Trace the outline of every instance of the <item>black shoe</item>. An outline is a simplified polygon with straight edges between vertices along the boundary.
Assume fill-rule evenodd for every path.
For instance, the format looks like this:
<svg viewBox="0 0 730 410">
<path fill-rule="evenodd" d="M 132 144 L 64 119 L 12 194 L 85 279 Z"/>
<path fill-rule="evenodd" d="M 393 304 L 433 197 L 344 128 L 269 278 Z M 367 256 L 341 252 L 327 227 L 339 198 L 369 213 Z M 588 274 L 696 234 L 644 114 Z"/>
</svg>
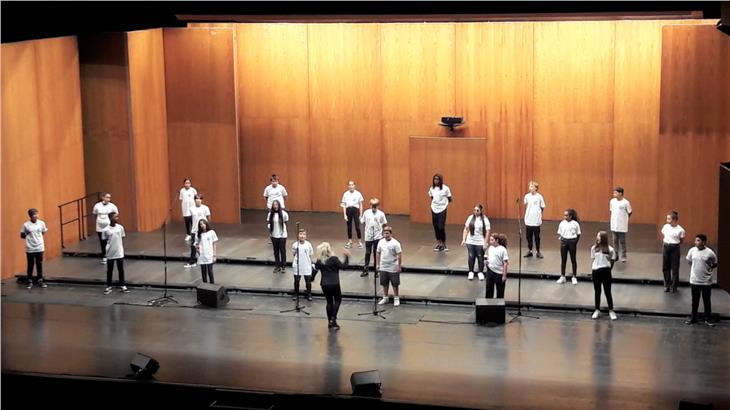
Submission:
<svg viewBox="0 0 730 410">
<path fill-rule="evenodd" d="M 675 286 L 676 287 L 672 287 L 671 292 L 672 293 L 677 293 L 677 287 Z"/>
<path fill-rule="evenodd" d="M 369 272 L 366 270 L 364 270 L 360 275 L 360 277 L 365 277 L 369 275 Z"/>
<path fill-rule="evenodd" d="M 37 284 L 39 286 L 42 288 L 46 288 L 48 287 L 46 283 L 42 280 L 39 280 Z"/>
<path fill-rule="evenodd" d="M 665 287 L 664 290 L 665 293 L 669 293 L 670 292 L 670 288 L 669 287 Z"/>
<path fill-rule="evenodd" d="M 705 325 L 707 325 L 709 327 L 714 327 L 717 326 L 713 323 L 707 320 L 704 321 Z"/>
<path fill-rule="evenodd" d="M 307 296 L 307 300 L 310 301 L 314 300 L 312 298 L 312 296 L 310 292 Z"/>
<path fill-rule="evenodd" d="M 332 320 L 328 320 L 328 327 L 329 329 L 333 328 L 333 322 Z"/>
<path fill-rule="evenodd" d="M 533 257 L 533 255 L 532 251 L 529 251 L 528 253 L 524 255 L 524 258 L 529 258 Z"/>
<path fill-rule="evenodd" d="M 544 258 L 542 254 L 538 251 L 536 255 L 538 259 L 539 258 L 542 259 Z"/>
<path fill-rule="evenodd" d="M 690 325 L 697 323 L 697 320 L 693 318 L 690 318 L 685 321 L 685 324 Z"/>
<path fill-rule="evenodd" d="M 336 321 L 337 320 L 333 320 L 332 323 L 332 328 L 336 330 L 340 330 L 340 326 L 339 325 Z"/>
</svg>

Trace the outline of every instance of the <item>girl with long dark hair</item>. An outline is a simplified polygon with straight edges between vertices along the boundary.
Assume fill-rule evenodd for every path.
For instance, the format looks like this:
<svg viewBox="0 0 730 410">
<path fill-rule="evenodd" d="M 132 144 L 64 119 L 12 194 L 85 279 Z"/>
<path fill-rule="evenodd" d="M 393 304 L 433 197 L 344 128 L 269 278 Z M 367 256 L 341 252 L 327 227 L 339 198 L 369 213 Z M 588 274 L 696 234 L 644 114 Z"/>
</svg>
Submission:
<svg viewBox="0 0 730 410">
<path fill-rule="evenodd" d="M 198 223 L 194 245 L 198 254 L 198 258 L 197 262 L 200 266 L 202 279 L 204 283 L 208 283 L 208 279 L 211 284 L 215 283 L 214 279 L 213 266 L 217 259 L 217 252 L 216 243 L 218 240 L 217 234 L 212 228 L 206 219 L 201 219 Z"/>
<path fill-rule="evenodd" d="M 612 275 L 611 273 L 617 253 L 613 247 L 609 246 L 608 233 L 605 231 L 599 231 L 596 237 L 595 244 L 591 247 L 592 269 L 592 278 L 594 289 L 594 302 L 595 310 L 591 319 L 597 319 L 600 315 L 601 286 L 603 288 L 607 301 L 611 320 L 616 320 L 617 316 L 613 309 L 613 301 L 611 289 L 612 281 Z"/>
<path fill-rule="evenodd" d="M 191 209 L 195 204 L 195 197 L 198 192 L 192 185 L 190 177 L 183 180 L 183 186 L 179 192 L 179 199 L 181 202 L 181 208 L 186 230 L 186 241 L 190 241 L 192 232 L 193 218 L 191 213 Z"/>
<path fill-rule="evenodd" d="M 461 245 L 467 247 L 468 255 L 467 261 L 469 270 L 468 275 L 468 280 L 473 280 L 474 276 L 474 262 L 476 261 L 478 265 L 478 277 L 480 281 L 485 279 L 484 272 L 484 253 L 487 246 L 486 239 L 489 235 L 491 226 L 488 218 L 483 215 L 483 205 L 477 204 L 473 209 L 472 214 L 466 220 Z"/>
<path fill-rule="evenodd" d="M 282 208 L 278 200 L 274 200 L 267 216 L 267 227 L 269 231 L 274 253 L 275 265 L 273 273 L 285 273 L 286 257 L 287 223 L 289 219 L 288 213 Z"/>
<path fill-rule="evenodd" d="M 664 291 L 669 292 L 676 293 L 679 279 L 680 246 L 684 239 L 685 235 L 685 231 L 678 223 L 678 212 L 673 211 L 666 216 L 666 224 L 662 227 L 661 232 L 663 236 L 663 253 L 662 251 L 663 261 L 662 268 L 664 279 Z"/>
<path fill-rule="evenodd" d="M 428 194 L 431 199 L 431 206 L 432 222 L 437 243 L 433 248 L 434 252 L 443 251 L 449 252 L 446 243 L 446 234 L 445 227 L 447 215 L 447 208 L 452 199 L 452 194 L 449 187 L 445 185 L 441 174 L 435 174 L 432 179 L 432 187 L 429 188 Z"/>
</svg>

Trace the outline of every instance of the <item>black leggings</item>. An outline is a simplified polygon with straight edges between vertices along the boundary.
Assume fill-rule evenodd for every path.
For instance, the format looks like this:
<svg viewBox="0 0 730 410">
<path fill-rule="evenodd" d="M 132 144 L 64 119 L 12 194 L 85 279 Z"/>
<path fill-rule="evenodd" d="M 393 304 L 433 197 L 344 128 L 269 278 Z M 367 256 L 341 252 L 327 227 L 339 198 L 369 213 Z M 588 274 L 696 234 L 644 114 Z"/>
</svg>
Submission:
<svg viewBox="0 0 730 410">
<path fill-rule="evenodd" d="M 190 253 L 189 260 L 189 264 L 191 265 L 197 262 L 197 250 L 194 244 L 194 242 L 195 238 L 191 238 Z M 197 233 L 195 233 L 194 236 L 197 236 Z"/>
<path fill-rule="evenodd" d="M 594 289 L 594 305 L 596 310 L 599 310 L 601 297 L 601 287 L 602 285 L 607 301 L 609 310 L 613 310 L 613 300 L 611 290 L 612 280 L 611 267 L 606 267 L 604 268 L 600 268 L 592 271 L 592 278 Z"/>
<path fill-rule="evenodd" d="M 101 254 L 100 258 L 101 257 L 102 258 L 106 257 L 106 251 L 107 239 L 103 239 L 102 236 L 102 232 L 97 232 L 98 237 L 100 242 Z"/>
<path fill-rule="evenodd" d="M 704 306 L 705 318 L 706 321 L 709 321 L 711 317 L 711 285 L 699 285 L 691 284 L 692 306 L 692 319 L 696 320 L 697 319 L 700 296 L 702 297 Z"/>
<path fill-rule="evenodd" d="M 208 278 L 211 279 L 209 283 L 214 284 L 213 262 L 209 264 L 200 264 L 202 279 L 204 283 L 208 283 Z"/>
<path fill-rule="evenodd" d="M 376 250 L 379 239 L 371 241 L 366 241 L 365 244 L 364 270 L 369 270 L 370 256 L 376 253 Z M 373 268 L 375 263 L 375 258 L 373 258 Z"/>
<path fill-rule="evenodd" d="M 578 238 L 574 238 L 572 239 L 562 239 L 560 248 L 561 258 L 561 276 L 565 276 L 566 265 L 568 253 L 570 254 L 572 265 L 572 270 L 574 278 L 577 274 L 577 267 L 576 252 L 577 248 Z"/>
<path fill-rule="evenodd" d="M 347 223 L 346 221 L 347 227 L 347 231 L 348 239 L 352 239 L 352 225 L 355 224 L 356 234 L 359 241 L 362 237 L 361 233 L 360 220 L 359 222 L 360 211 L 358 207 L 347 207 L 346 209 Z"/>
<path fill-rule="evenodd" d="M 477 260 L 478 272 L 484 272 L 484 249 L 482 245 L 478 245 L 466 244 L 467 249 L 468 253 L 468 264 L 469 272 L 474 272 L 474 263 L 475 259 Z"/>
<path fill-rule="evenodd" d="M 192 223 L 193 216 L 184 216 L 184 220 L 186 229 L 186 233 L 187 235 L 191 235 Z"/>
<path fill-rule="evenodd" d="M 117 259 L 112 259 L 108 260 L 107 267 L 107 279 L 106 283 L 107 287 L 111 287 L 112 285 L 113 268 L 115 261 L 117 266 L 119 279 L 119 286 L 125 286 L 124 269 L 124 258 L 119 258 Z"/>
<path fill-rule="evenodd" d="M 446 233 L 445 228 L 447 213 L 446 209 L 439 213 L 435 213 L 431 210 L 432 218 L 432 223 L 434 228 L 435 236 L 437 241 L 441 241 L 445 243 L 446 239 Z"/>
<path fill-rule="evenodd" d="M 300 285 L 300 281 L 302 277 L 303 276 L 305 279 L 305 284 L 308 296 L 309 295 L 311 295 L 311 291 L 312 275 L 294 275 L 294 288 L 295 294 L 299 294 Z"/>
<path fill-rule="evenodd" d="M 43 260 L 44 252 L 43 251 L 39 252 L 26 252 L 27 264 L 27 278 L 30 283 L 32 280 L 33 268 L 36 267 L 37 273 L 37 280 L 43 280 Z"/>
<path fill-rule="evenodd" d="M 534 240 L 535 248 L 538 253 L 540 252 L 540 226 L 526 226 L 526 233 L 528 245 L 528 250 L 532 252 L 533 246 L 533 238 Z"/>
<path fill-rule="evenodd" d="M 671 288 L 676 289 L 678 284 L 679 276 L 680 254 L 680 244 L 665 244 L 663 246 L 663 262 L 662 267 L 664 279 L 664 284 L 665 288 Z"/>
<path fill-rule="evenodd" d="M 485 298 L 493 298 L 495 285 L 497 289 L 497 298 L 504 298 L 504 295 L 506 282 L 502 280 L 502 274 L 495 272 L 488 268 L 487 270 L 486 285 L 486 289 Z"/>
<path fill-rule="evenodd" d="M 286 244 L 287 238 L 273 238 L 272 236 L 271 240 L 274 252 L 275 266 L 280 268 L 284 268 L 286 264 Z"/>
<path fill-rule="evenodd" d="M 337 319 L 337 316 L 342 299 L 340 284 L 334 285 L 322 285 L 322 290 L 326 300 L 326 310 L 328 321 L 332 321 Z"/>
</svg>

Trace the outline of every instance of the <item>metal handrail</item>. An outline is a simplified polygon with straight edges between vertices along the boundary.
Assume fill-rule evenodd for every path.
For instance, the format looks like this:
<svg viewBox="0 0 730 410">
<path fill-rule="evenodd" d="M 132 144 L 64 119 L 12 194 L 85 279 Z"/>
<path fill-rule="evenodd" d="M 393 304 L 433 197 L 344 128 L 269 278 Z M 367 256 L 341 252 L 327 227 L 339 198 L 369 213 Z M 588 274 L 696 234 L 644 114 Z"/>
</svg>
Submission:
<svg viewBox="0 0 730 410">
<path fill-rule="evenodd" d="M 64 237 L 64 226 L 73 223 L 78 223 L 78 232 L 79 240 L 85 240 L 87 237 L 87 227 L 81 222 L 90 215 L 90 213 L 84 213 L 87 203 L 87 198 L 95 196 L 98 197 L 102 192 L 95 192 L 82 197 L 58 205 L 59 210 L 60 232 L 61 247 L 65 250 Z M 64 222 L 63 213 L 64 207 L 74 203 L 76 206 L 76 217 Z"/>
</svg>

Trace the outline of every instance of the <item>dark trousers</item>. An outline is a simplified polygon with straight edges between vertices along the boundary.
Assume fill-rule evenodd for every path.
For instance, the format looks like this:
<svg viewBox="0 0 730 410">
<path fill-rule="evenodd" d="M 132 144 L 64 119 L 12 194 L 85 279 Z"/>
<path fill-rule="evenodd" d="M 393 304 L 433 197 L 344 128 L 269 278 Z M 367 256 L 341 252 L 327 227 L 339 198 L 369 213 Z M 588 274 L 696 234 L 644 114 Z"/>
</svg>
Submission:
<svg viewBox="0 0 730 410">
<path fill-rule="evenodd" d="M 612 231 L 613 243 L 614 251 L 615 249 L 616 261 L 619 257 L 619 247 L 622 252 L 621 254 L 625 259 L 627 255 L 626 238 L 626 232 L 618 232 Z"/>
<path fill-rule="evenodd" d="M 577 248 L 578 238 L 571 239 L 562 239 L 560 248 L 561 258 L 561 276 L 565 276 L 567 257 L 569 253 L 572 264 L 572 268 L 573 276 L 576 276 L 577 272 L 577 267 L 576 252 Z"/>
<path fill-rule="evenodd" d="M 360 211 L 358 207 L 346 207 L 346 215 L 348 219 L 346 223 L 347 225 L 347 231 L 348 239 L 352 239 L 352 225 L 355 225 L 356 232 L 358 240 L 362 238 L 359 218 L 360 216 Z"/>
<path fill-rule="evenodd" d="M 502 279 L 502 274 L 495 272 L 490 269 L 487 269 L 486 282 L 486 289 L 485 298 L 493 298 L 495 285 L 497 290 L 497 298 L 504 298 L 505 288 L 506 283 Z"/>
<path fill-rule="evenodd" d="M 306 291 L 307 290 L 307 295 L 311 295 L 311 290 L 312 276 L 298 275 L 294 275 L 294 288 L 295 294 L 299 294 L 300 285 L 300 281 L 303 276 L 305 280 Z"/>
<path fill-rule="evenodd" d="M 30 283 L 32 280 L 33 268 L 36 267 L 37 275 L 37 280 L 39 281 L 43 280 L 43 260 L 44 252 L 26 252 L 27 266 L 27 278 Z"/>
<path fill-rule="evenodd" d="M 321 288 L 325 297 L 326 301 L 326 310 L 328 321 L 332 321 L 336 320 L 340 305 L 342 300 L 341 289 L 339 284 L 335 285 L 323 285 Z"/>
<path fill-rule="evenodd" d="M 117 259 L 112 259 L 108 260 L 107 265 L 107 279 L 106 284 L 108 288 L 112 286 L 113 267 L 115 262 L 116 262 L 118 272 L 119 280 L 119 286 L 125 286 L 124 269 L 124 258 L 119 258 Z"/>
<path fill-rule="evenodd" d="M 439 213 L 435 213 L 431 210 L 432 218 L 432 222 L 434 229 L 436 240 L 444 242 L 446 241 L 446 234 L 445 227 L 447 214 L 447 210 L 442 211 L 444 212 Z"/>
<path fill-rule="evenodd" d="M 193 216 L 185 216 L 184 219 L 186 229 L 186 233 L 187 235 L 191 235 L 192 223 Z"/>
<path fill-rule="evenodd" d="M 203 283 L 208 283 L 208 279 L 209 279 L 209 283 L 214 284 L 214 280 L 213 265 L 212 263 L 208 264 L 200 264 L 202 279 Z"/>
<path fill-rule="evenodd" d="M 197 250 L 194 244 L 194 238 L 192 238 L 191 241 L 190 249 L 189 264 L 193 264 L 196 263 L 197 259 Z M 193 235 L 197 235 L 197 232 L 196 234 Z"/>
<path fill-rule="evenodd" d="M 102 258 L 106 257 L 106 251 L 107 239 L 102 239 L 102 234 L 101 232 L 97 232 L 98 237 L 100 242 L 101 254 L 100 258 L 101 257 Z"/>
<path fill-rule="evenodd" d="M 286 264 L 286 242 L 287 238 L 273 238 L 272 236 L 271 240 L 273 248 L 275 263 L 276 267 L 284 268 Z"/>
<path fill-rule="evenodd" d="M 704 306 L 705 318 L 706 321 L 709 321 L 711 317 L 711 285 L 699 285 L 691 284 L 690 287 L 691 287 L 692 319 L 696 320 L 697 319 L 699 303 L 700 297 L 702 297 Z"/>
<path fill-rule="evenodd" d="M 594 305 L 596 310 L 598 310 L 600 306 L 601 294 L 601 286 L 603 286 L 603 290 L 606 296 L 609 310 L 613 310 L 613 300 L 611 291 L 612 279 L 611 268 L 609 267 L 597 269 L 592 271 L 592 278 L 594 289 Z"/>
<path fill-rule="evenodd" d="M 526 233 L 528 245 L 528 250 L 532 252 L 533 246 L 533 239 L 534 241 L 536 252 L 540 252 L 540 226 L 526 226 Z"/>
<path fill-rule="evenodd" d="M 478 268 L 478 272 L 484 272 L 484 249 L 482 245 L 478 245 L 466 244 L 467 249 L 468 253 L 468 262 L 469 272 L 474 272 L 474 262 L 476 258 Z"/>
<path fill-rule="evenodd" d="M 371 241 L 366 241 L 365 244 L 364 270 L 369 270 L 369 266 L 371 254 L 375 254 L 377 246 L 379 239 Z M 373 256 L 373 268 L 375 263 L 375 259 Z"/>
<path fill-rule="evenodd" d="M 662 267 L 664 279 L 664 284 L 665 288 L 670 288 L 676 290 L 678 283 L 680 259 L 680 244 L 665 244 L 663 246 L 662 258 L 663 257 Z"/>
</svg>

